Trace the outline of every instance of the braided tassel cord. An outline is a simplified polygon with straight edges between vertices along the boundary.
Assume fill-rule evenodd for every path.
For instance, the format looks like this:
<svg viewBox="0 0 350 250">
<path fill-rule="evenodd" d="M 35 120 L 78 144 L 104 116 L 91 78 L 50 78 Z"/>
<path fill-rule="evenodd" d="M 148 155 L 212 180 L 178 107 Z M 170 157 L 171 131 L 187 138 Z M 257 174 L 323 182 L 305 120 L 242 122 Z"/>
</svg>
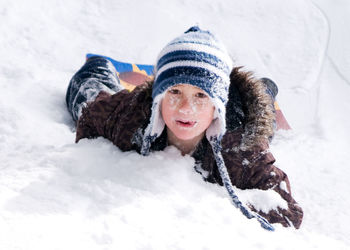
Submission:
<svg viewBox="0 0 350 250">
<path fill-rule="evenodd" d="M 223 158 L 221 153 L 220 146 L 215 146 L 217 147 L 213 147 L 214 151 L 215 158 L 223 183 L 229 194 L 232 200 L 234 206 L 239 209 L 248 219 L 256 218 L 259 222 L 262 228 L 269 231 L 273 231 L 275 230 L 273 226 L 264 218 L 258 214 L 253 212 L 243 204 L 242 203 L 239 199 L 234 190 L 227 171 Z M 218 145 L 217 143 L 214 144 Z"/>
</svg>

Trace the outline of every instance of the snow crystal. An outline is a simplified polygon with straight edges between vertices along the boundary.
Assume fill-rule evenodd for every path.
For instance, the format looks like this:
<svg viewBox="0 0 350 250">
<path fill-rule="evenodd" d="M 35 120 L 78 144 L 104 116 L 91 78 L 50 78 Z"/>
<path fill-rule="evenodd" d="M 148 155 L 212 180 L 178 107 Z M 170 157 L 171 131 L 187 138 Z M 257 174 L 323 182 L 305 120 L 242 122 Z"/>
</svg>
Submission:
<svg viewBox="0 0 350 250">
<path fill-rule="evenodd" d="M 245 158 L 242 162 L 242 165 L 245 166 L 246 166 L 250 164 L 250 161 L 249 160 Z"/>
<path fill-rule="evenodd" d="M 280 184 L 280 188 L 286 192 L 289 193 L 286 182 L 284 181 L 283 180 Z"/>
</svg>

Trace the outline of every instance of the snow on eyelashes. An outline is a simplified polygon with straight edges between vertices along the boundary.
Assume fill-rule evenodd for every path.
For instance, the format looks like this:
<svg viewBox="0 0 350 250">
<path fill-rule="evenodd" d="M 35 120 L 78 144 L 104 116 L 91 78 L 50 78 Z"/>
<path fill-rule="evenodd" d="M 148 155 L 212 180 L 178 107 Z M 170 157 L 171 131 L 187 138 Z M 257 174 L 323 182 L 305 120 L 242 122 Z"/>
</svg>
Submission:
<svg viewBox="0 0 350 250">
<path fill-rule="evenodd" d="M 169 99 L 170 109 L 174 110 L 178 109 L 179 113 L 186 114 L 196 114 L 204 110 L 209 106 L 213 106 L 213 105 L 209 96 L 204 93 L 200 92 L 198 92 L 195 94 L 189 97 L 187 97 L 178 90 L 176 89 L 172 89 L 168 91 L 169 95 Z"/>
</svg>

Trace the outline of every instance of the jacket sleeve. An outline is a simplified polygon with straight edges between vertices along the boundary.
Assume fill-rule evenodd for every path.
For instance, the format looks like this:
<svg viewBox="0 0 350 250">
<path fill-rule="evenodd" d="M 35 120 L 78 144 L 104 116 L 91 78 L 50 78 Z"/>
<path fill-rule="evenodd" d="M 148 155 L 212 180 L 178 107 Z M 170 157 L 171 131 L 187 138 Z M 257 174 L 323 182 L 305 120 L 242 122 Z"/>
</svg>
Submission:
<svg viewBox="0 0 350 250">
<path fill-rule="evenodd" d="M 279 223 L 286 227 L 293 226 L 298 229 L 301 224 L 303 216 L 303 212 L 301 208 L 292 196 L 290 185 L 287 175 L 280 169 L 273 165 L 275 161 L 275 159 L 269 150 L 267 141 L 255 145 L 246 150 L 238 149 L 224 152 L 223 154 L 225 161 L 231 180 L 232 184 L 241 189 L 251 189 L 272 190 L 278 193 L 282 199 L 286 201 L 288 207 L 283 208 L 279 207 L 268 212 L 259 210 L 251 204 L 248 204 L 253 211 L 257 212 L 264 217 L 271 223 Z"/>
<path fill-rule="evenodd" d="M 124 100 L 128 94 L 128 90 L 122 90 L 116 94 L 112 95 L 104 91 L 101 91 L 93 102 L 86 104 L 88 105 L 82 109 L 82 114 L 77 123 L 76 136 L 76 142 L 84 138 L 95 138 L 101 136 L 106 138 L 110 140 L 114 140 L 108 130 L 108 123 L 110 116 L 114 113 L 121 113 L 118 111 L 122 110 L 125 102 Z"/>
<path fill-rule="evenodd" d="M 101 136 L 111 141 L 116 146 L 123 151 L 127 151 L 134 150 L 139 151 L 140 147 L 138 142 L 135 137 L 149 120 L 151 109 L 152 100 L 150 83 L 146 83 L 138 86 L 131 92 L 127 90 L 122 90 L 117 93 L 112 95 L 106 92 L 101 91 L 95 100 L 82 109 L 82 114 L 77 123 L 76 142 L 83 138 L 93 138 Z"/>
</svg>

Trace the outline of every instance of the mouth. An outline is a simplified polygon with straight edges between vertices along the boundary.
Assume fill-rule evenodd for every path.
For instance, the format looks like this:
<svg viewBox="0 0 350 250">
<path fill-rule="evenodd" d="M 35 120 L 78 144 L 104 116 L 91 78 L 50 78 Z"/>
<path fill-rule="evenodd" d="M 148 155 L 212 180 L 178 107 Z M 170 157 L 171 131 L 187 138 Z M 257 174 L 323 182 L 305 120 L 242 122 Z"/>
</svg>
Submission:
<svg viewBox="0 0 350 250">
<path fill-rule="evenodd" d="M 186 128 L 190 128 L 194 127 L 197 123 L 196 121 L 180 120 L 175 120 L 176 124 L 181 127 Z"/>
</svg>

